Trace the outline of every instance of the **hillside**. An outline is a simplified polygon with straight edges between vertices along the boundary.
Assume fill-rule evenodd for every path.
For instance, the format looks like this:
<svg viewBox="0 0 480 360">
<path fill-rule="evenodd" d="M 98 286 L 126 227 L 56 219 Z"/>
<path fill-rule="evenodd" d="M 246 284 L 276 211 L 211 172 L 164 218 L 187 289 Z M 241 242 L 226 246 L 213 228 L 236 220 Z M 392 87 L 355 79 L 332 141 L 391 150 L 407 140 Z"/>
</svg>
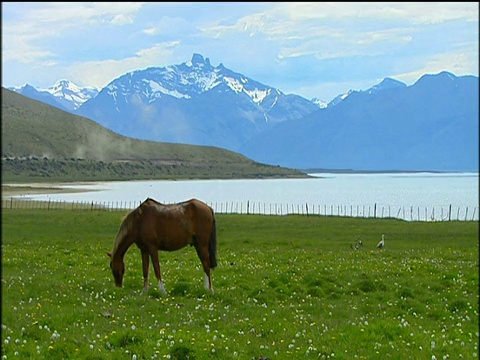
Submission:
<svg viewBox="0 0 480 360">
<path fill-rule="evenodd" d="M 21 181 L 85 181 L 108 180 L 226 178 L 293 177 L 305 177 L 304 173 L 291 169 L 257 163 L 240 154 L 215 147 L 165 143 L 139 140 L 119 135 L 86 118 L 74 115 L 2 88 L 2 182 Z"/>
</svg>

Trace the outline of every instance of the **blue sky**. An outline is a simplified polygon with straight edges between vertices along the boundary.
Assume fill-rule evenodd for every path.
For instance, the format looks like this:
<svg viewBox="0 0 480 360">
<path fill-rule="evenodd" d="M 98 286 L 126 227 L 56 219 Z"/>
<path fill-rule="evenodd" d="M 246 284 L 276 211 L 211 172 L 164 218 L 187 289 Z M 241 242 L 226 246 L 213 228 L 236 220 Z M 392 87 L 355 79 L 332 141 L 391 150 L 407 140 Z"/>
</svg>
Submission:
<svg viewBox="0 0 480 360">
<path fill-rule="evenodd" d="M 293 93 L 310 99 L 315 97 L 325 101 L 350 90 L 365 90 L 390 77 L 411 85 L 423 75 L 447 71 L 457 75 L 478 75 L 479 63 L 479 2 L 409 2 L 405 3 L 387 2 L 316 2 L 312 3 L 286 2 L 172 2 L 168 3 L 62 2 L 2 2 L 2 86 L 7 87 L 27 84 L 46 89 L 60 79 L 68 79 L 81 86 L 94 86 L 101 88 L 122 75 L 134 70 L 180 64 L 189 61 L 195 52 L 209 58 L 212 65 L 217 66 L 221 63 L 226 67 L 288 94 Z"/>
</svg>

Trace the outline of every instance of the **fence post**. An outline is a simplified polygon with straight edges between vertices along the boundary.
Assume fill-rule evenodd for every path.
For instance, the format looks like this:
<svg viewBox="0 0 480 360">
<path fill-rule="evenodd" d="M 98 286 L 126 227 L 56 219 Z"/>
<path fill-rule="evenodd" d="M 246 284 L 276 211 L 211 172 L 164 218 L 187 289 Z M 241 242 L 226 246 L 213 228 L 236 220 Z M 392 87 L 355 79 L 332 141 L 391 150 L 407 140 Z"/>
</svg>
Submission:
<svg viewBox="0 0 480 360">
<path fill-rule="evenodd" d="M 82 201 L 79 202 L 75 201 L 68 202 L 65 200 L 56 201 L 48 198 L 48 201 L 22 200 L 17 200 L 12 197 L 2 200 L 2 208 L 9 208 L 42 209 L 53 210 L 61 208 L 74 210 L 77 209 L 88 209 L 89 206 L 92 212 L 99 209 L 114 210 L 122 209 L 128 205 L 132 206 L 132 202 L 115 201 L 110 202 Z M 435 214 L 435 205 L 429 211 L 426 205 L 424 209 L 424 220 L 421 219 L 422 210 L 417 206 L 417 221 L 474 221 L 477 214 L 478 208 L 474 206 L 472 212 L 467 205 L 462 220 L 460 214 L 462 207 L 457 207 L 457 214 L 455 219 L 453 212 L 453 204 L 448 204 L 448 213 L 444 213 L 444 206 L 440 206 L 440 210 Z M 316 214 L 315 204 L 309 209 L 308 200 L 305 204 L 305 211 L 302 204 L 274 203 L 269 203 L 269 213 L 265 202 L 263 205 L 263 214 L 278 215 L 289 214 L 289 209 L 291 206 L 291 214 L 305 215 L 308 216 Z M 215 203 L 215 211 L 221 213 L 236 213 L 243 214 L 243 202 L 231 202 L 229 207 L 229 201 L 224 202 Z M 372 211 L 371 206 L 368 206 L 368 213 L 365 205 L 356 205 L 356 214 L 353 213 L 353 205 L 350 205 L 350 217 L 370 217 Z M 252 208 L 250 208 L 250 201 L 247 199 L 246 208 L 246 214 L 262 214 L 262 203 L 252 203 Z M 380 213 L 377 203 L 374 203 L 373 214 L 373 219 L 378 217 L 384 218 L 387 213 L 387 209 L 383 205 Z M 408 208 L 403 207 L 399 207 L 395 218 L 401 218 L 407 221 L 408 213 Z M 337 205 L 337 216 L 348 216 L 348 209 L 347 205 Z M 335 216 L 335 209 L 334 204 L 330 205 L 330 214 L 328 211 L 328 206 L 323 204 L 323 216 Z M 410 220 L 414 221 L 414 206 L 410 205 Z M 318 215 L 322 215 L 322 206 L 318 203 Z M 388 217 L 392 217 L 392 210 L 390 206 L 388 208 Z M 440 219 L 435 219 L 437 215 Z M 134 206 L 136 201 L 133 202 Z"/>
</svg>

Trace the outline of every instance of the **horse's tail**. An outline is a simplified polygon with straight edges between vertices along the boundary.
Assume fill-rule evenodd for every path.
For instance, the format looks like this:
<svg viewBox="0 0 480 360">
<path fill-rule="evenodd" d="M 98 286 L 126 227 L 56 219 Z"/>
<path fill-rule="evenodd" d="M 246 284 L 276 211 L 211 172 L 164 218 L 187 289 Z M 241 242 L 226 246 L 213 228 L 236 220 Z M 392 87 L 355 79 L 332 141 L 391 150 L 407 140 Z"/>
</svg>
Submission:
<svg viewBox="0 0 480 360">
<path fill-rule="evenodd" d="M 212 269 L 216 267 L 217 265 L 217 250 L 216 221 L 215 216 L 213 219 L 213 223 L 212 230 L 210 235 L 209 248 L 210 268 Z"/>
</svg>

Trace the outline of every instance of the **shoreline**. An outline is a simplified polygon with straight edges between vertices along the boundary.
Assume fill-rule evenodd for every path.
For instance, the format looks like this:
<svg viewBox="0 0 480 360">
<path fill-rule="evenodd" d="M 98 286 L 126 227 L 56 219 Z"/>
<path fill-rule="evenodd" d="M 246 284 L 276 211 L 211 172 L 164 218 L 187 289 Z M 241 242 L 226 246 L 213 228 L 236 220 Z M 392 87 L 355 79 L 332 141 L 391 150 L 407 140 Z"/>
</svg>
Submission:
<svg viewBox="0 0 480 360">
<path fill-rule="evenodd" d="M 15 196 L 23 196 L 43 194 L 68 193 L 74 193 L 92 191 L 92 190 L 77 189 L 71 188 L 66 188 L 62 187 L 63 183 L 30 183 L 26 184 L 2 184 L 2 199 L 9 198 Z M 68 185 L 72 185 L 70 182 Z"/>
</svg>

